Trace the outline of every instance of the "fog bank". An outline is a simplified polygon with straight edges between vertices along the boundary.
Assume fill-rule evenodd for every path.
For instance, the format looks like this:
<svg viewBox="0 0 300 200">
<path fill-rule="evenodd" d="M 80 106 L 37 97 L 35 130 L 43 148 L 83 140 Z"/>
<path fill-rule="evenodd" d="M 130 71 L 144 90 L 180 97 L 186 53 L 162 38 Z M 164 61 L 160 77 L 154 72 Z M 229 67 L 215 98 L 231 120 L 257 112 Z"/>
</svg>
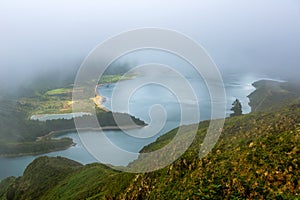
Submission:
<svg viewBox="0 0 300 200">
<path fill-rule="evenodd" d="M 281 1 L 277 0 L 248 0 L 244 1 L 234 0 L 226 0 L 221 2 L 216 0 L 208 1 L 189 0 L 184 2 L 177 0 L 158 1 L 160 0 L 146 1 L 131 0 L 127 1 L 62 0 L 64 1 L 52 0 L 41 1 L 35 0 L 22 1 L 14 0 L 1 0 L 0 5 L 0 84 L 23 83 L 38 75 L 53 71 L 57 74 L 78 68 L 85 57 L 95 46 L 110 37 L 121 32 L 135 28 L 148 27 L 157 27 L 173 29 L 188 35 L 204 46 L 222 72 L 257 72 L 267 74 L 281 78 L 292 78 L 297 79 L 300 60 L 299 54 L 300 50 L 300 2 L 296 0 Z"/>
</svg>

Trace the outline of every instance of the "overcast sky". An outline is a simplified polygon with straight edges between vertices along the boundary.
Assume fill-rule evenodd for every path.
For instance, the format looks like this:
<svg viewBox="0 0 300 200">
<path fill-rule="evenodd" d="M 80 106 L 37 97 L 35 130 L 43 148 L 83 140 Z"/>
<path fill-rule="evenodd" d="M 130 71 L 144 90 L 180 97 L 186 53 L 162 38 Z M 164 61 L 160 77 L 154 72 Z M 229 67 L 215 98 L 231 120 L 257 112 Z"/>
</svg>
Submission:
<svg viewBox="0 0 300 200">
<path fill-rule="evenodd" d="M 89 52 L 98 44 L 108 38 L 121 32 L 135 28 L 148 27 L 159 27 L 177 30 L 191 37 L 203 45 L 221 70 L 225 71 L 231 69 L 249 72 L 261 71 L 263 73 L 269 72 L 273 75 L 280 76 L 298 76 L 300 61 L 300 0 L 249 0 L 245 1 L 237 0 L 208 0 L 204 1 L 194 0 L 110 0 L 106 1 L 102 0 L 0 0 L 0 77 L 2 81 L 13 78 L 23 79 L 28 78 L 37 73 L 44 72 L 50 69 L 67 69 L 78 67 Z"/>
</svg>

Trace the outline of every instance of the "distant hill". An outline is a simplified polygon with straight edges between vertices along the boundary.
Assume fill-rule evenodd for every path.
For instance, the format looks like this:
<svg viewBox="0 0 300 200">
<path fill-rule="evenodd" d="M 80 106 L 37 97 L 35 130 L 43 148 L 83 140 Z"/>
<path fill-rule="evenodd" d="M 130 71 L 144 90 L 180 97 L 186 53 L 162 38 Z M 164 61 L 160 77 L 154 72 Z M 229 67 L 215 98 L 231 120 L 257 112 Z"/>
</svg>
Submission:
<svg viewBox="0 0 300 200">
<path fill-rule="evenodd" d="M 291 82 L 281 82 L 269 80 L 261 80 L 251 84 L 257 89 L 247 97 L 251 100 L 250 101 L 249 105 L 251 106 L 251 110 L 254 111 L 258 111 L 271 110 L 277 107 L 283 106 L 291 101 L 292 101 L 297 98 L 300 97 L 300 89 L 299 84 L 298 84 Z"/>
<path fill-rule="evenodd" d="M 36 199 L 35 193 L 39 194 L 38 199 L 300 199 L 300 189 L 300 99 L 289 97 L 288 99 L 282 98 L 283 102 L 276 99 L 274 108 L 271 101 L 260 108 L 269 108 L 262 111 L 235 117 L 227 118 L 221 137 L 212 151 L 205 158 L 198 158 L 198 153 L 207 129 L 208 121 L 200 122 L 197 135 L 192 145 L 181 157 L 172 164 L 158 171 L 141 174 L 132 174 L 115 171 L 101 164 L 92 164 L 84 166 L 76 166 L 76 169 L 60 163 L 65 161 L 53 159 L 49 172 L 57 175 L 44 177 L 44 171 L 45 165 L 39 165 L 40 161 L 47 160 L 47 158 L 38 159 L 29 166 L 23 176 L 15 180 L 12 178 L 3 180 L 0 186 L 6 188 L 6 192 L 2 192 L 2 197 L 8 196 L 12 199 Z M 176 133 L 175 130 L 162 136 L 155 142 L 145 147 L 141 152 L 148 152 L 160 148 L 169 143 Z M 143 167 L 143 162 L 152 162 L 145 160 L 138 159 L 130 164 Z M 60 170 L 67 174 L 57 179 Z M 38 185 L 44 186 L 42 190 L 36 186 L 36 180 L 40 180 Z M 29 169 L 34 169 L 34 174 L 26 173 L 32 171 Z M 255 98 L 252 94 L 252 103 Z M 265 84 L 263 87 L 268 88 Z"/>
<path fill-rule="evenodd" d="M 48 84 L 52 79 L 48 77 L 47 78 L 41 77 L 42 78 L 29 83 L 36 86 L 29 87 L 24 85 L 20 92 L 15 89 L 14 93 L 0 86 L 0 157 L 17 156 L 39 154 L 66 149 L 73 145 L 73 141 L 69 138 L 53 139 L 50 137 L 42 137 L 48 135 L 51 131 L 75 130 L 74 119 L 65 119 L 49 120 L 45 122 L 30 120 L 30 117 L 37 108 L 44 111 L 57 110 L 56 106 L 60 107 L 66 101 L 72 100 L 71 93 L 73 88 L 69 84 L 70 79 L 59 81 L 56 83 Z M 118 118 L 118 125 L 129 126 L 136 128 L 147 125 L 145 122 L 126 113 L 101 112 L 101 110 L 97 109 L 97 117 L 101 127 L 117 127 L 116 121 L 114 119 Z M 81 118 L 85 123 L 86 127 L 97 128 L 94 124 L 89 124 L 91 116 L 85 116 Z M 86 99 L 92 103 L 88 104 L 93 110 L 93 102 L 88 98 Z M 54 88 L 57 86 L 64 86 L 63 88 Z M 107 82 L 115 80 L 106 79 Z M 44 140 L 40 140 L 40 138 L 44 138 Z M 110 76 L 111 78 L 115 76 Z"/>
<path fill-rule="evenodd" d="M 25 155 L 37 153 L 42 153 L 51 151 L 64 149 L 70 147 L 73 143 L 71 139 L 66 138 L 55 140 L 36 141 L 37 137 L 39 137 L 47 134 L 55 128 L 58 123 L 50 124 L 38 122 L 36 121 L 28 120 L 26 113 L 21 110 L 16 99 L 13 97 L 6 97 L 0 101 L 0 156 Z"/>
</svg>

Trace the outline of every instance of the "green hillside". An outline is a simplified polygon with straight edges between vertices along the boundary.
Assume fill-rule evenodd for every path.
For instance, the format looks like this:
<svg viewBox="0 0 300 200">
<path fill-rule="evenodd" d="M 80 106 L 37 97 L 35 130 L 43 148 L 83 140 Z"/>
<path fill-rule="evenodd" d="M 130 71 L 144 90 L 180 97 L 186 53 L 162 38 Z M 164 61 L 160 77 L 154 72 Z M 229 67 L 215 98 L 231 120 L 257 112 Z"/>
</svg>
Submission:
<svg viewBox="0 0 300 200">
<path fill-rule="evenodd" d="M 9 187 L 7 194 L 8 199 L 14 198 L 15 199 L 38 199 L 42 195 L 50 188 L 56 185 L 71 173 L 77 169 L 82 165 L 72 160 L 60 157 L 55 158 L 45 157 L 40 157 L 32 162 L 26 169 L 22 177 L 16 179 L 14 183 Z"/>
<path fill-rule="evenodd" d="M 293 104 L 276 112 L 268 112 L 254 113 L 243 116 L 227 119 L 222 135 L 212 152 L 206 157 L 202 159 L 196 159 L 206 128 L 199 129 L 197 137 L 195 141 L 190 148 L 182 157 L 167 168 L 159 171 L 140 175 L 138 179 L 129 187 L 126 193 L 120 194 L 120 198 L 125 197 L 129 199 L 244 199 L 295 199 L 300 198 L 300 169 L 299 171 L 300 162 L 299 158 L 300 152 L 300 99 L 297 104 Z M 172 137 L 168 136 L 165 140 L 161 140 L 143 149 L 144 153 L 158 148 Z"/>
<path fill-rule="evenodd" d="M 1 182 L 0 198 L 17 199 L 152 199 L 300 199 L 300 99 L 298 94 L 298 98 L 290 99 L 288 103 L 276 102 L 277 106 L 261 111 L 235 117 L 227 118 L 221 136 L 213 150 L 205 158 L 198 158 L 198 153 L 208 126 L 208 121 L 201 122 L 195 139 L 191 146 L 180 158 L 170 165 L 157 171 L 140 174 L 133 174 L 116 171 L 102 164 L 91 164 L 82 166 L 67 159 L 42 157 L 37 159 L 28 166 L 23 176 L 16 179 L 11 177 Z M 170 142 L 176 133 L 176 129 L 156 139 L 157 141 L 143 148 L 141 152 L 149 152 L 161 148 Z M 141 156 L 129 165 L 143 167 L 145 162 L 156 164 L 152 161 L 144 160 Z M 183 127 L 188 130 L 189 126 Z"/>
</svg>

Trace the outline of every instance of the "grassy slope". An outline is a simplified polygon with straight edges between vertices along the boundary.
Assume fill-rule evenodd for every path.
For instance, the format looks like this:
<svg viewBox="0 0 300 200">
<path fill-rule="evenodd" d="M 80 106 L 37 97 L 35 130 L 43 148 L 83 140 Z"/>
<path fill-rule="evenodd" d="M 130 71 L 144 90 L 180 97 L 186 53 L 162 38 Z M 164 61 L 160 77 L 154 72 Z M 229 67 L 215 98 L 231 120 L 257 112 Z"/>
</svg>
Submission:
<svg viewBox="0 0 300 200">
<path fill-rule="evenodd" d="M 189 149 L 182 157 L 166 168 L 154 172 L 137 175 L 117 172 L 99 164 L 88 165 L 80 168 L 66 177 L 53 187 L 49 186 L 44 194 L 39 198 L 50 199 L 82 199 L 86 198 L 97 199 L 123 198 L 132 199 L 234 199 L 254 198 L 285 199 L 296 198 L 300 191 L 300 162 L 299 158 L 300 150 L 300 100 L 293 104 L 276 111 L 251 113 L 247 115 L 227 119 L 222 135 L 212 152 L 206 157 L 201 159 L 197 157 L 200 145 L 205 134 L 207 122 L 202 122 L 195 140 Z M 167 143 L 175 132 L 163 136 L 156 142 L 144 148 L 144 152 L 151 151 L 160 147 Z M 24 196 L 29 193 L 24 189 Z M 21 179 L 26 182 L 26 177 Z"/>
<path fill-rule="evenodd" d="M 300 189 L 300 162 L 299 158 L 300 152 L 300 99 L 295 99 L 283 107 L 276 107 L 263 112 L 257 112 L 227 119 L 221 136 L 213 151 L 204 158 L 198 158 L 198 152 L 204 136 L 208 122 L 200 122 L 198 133 L 192 145 L 184 155 L 168 167 L 157 171 L 143 174 L 132 174 L 117 172 L 100 164 L 94 164 L 81 167 L 59 180 L 55 186 L 50 185 L 45 188 L 44 193 L 38 198 L 51 199 L 148 199 L 275 199 L 299 199 Z M 162 136 L 154 143 L 149 145 L 141 151 L 145 152 L 160 148 L 169 142 L 176 132 L 172 131 Z M 26 189 L 23 194 L 19 193 L 19 189 L 15 188 L 16 194 L 21 194 L 18 198 L 28 197 L 28 199 L 34 199 Z M 42 178 L 42 167 L 36 166 L 36 179 Z M 29 180 L 30 176 L 24 176 L 19 180 L 21 185 Z M 138 160 L 132 163 L 142 166 L 143 161 Z M 45 185 L 51 179 L 41 183 Z"/>
<path fill-rule="evenodd" d="M 82 168 L 69 176 L 64 180 L 54 187 L 49 190 L 41 199 L 87 199 L 85 198 L 92 199 L 113 198 L 118 194 L 126 189 L 126 188 L 130 183 L 134 176 L 133 174 L 123 173 L 115 171 L 108 167 L 104 165 L 100 164 L 91 164 Z"/>
<path fill-rule="evenodd" d="M 9 177 L 7 178 L 0 183 L 0 200 L 5 200 L 7 199 L 6 196 L 8 189 L 12 186 L 15 181 L 16 178 L 14 177 Z"/>
<path fill-rule="evenodd" d="M 199 129 L 198 137 L 188 151 L 178 160 L 167 168 L 154 172 L 143 174 L 129 187 L 127 191 L 119 196 L 121 198 L 125 196 L 130 199 L 188 199 L 235 199 L 233 198 L 243 199 L 247 198 L 254 199 L 266 198 L 271 199 L 290 199 L 299 198 L 300 188 L 300 162 L 299 158 L 300 150 L 300 100 L 299 102 L 276 112 L 254 113 L 248 115 L 227 119 L 225 127 L 220 139 L 211 153 L 206 157 L 201 159 L 197 158 L 199 147 L 202 141 L 204 129 Z M 144 152 L 160 147 L 162 143 L 166 143 L 165 139 L 143 148 Z"/>
<path fill-rule="evenodd" d="M 32 162 L 26 169 L 22 177 L 16 179 L 14 183 L 8 190 L 8 197 L 16 199 L 38 199 L 42 195 L 50 188 L 56 185 L 71 173 L 81 167 L 82 165 L 74 161 L 65 158 L 59 157 L 55 158 L 45 157 L 40 157 Z"/>
</svg>

